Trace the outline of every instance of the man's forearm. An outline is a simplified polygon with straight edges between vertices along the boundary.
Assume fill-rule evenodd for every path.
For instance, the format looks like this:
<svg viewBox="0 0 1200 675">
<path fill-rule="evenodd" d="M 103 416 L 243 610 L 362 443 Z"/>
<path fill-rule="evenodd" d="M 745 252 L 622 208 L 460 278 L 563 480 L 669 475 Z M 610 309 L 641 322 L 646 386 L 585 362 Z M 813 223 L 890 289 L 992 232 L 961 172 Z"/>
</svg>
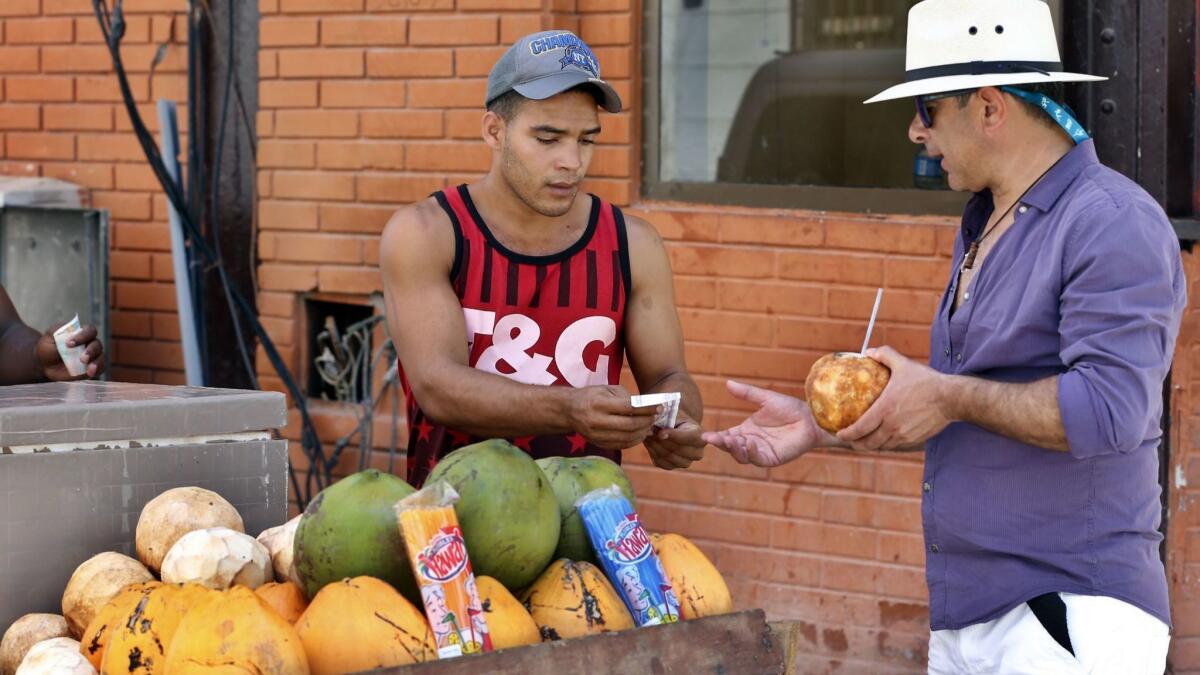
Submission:
<svg viewBox="0 0 1200 675">
<path fill-rule="evenodd" d="M 480 437 L 506 438 L 570 433 L 574 430 L 569 413 L 572 388 L 523 384 L 505 377 L 465 366 L 454 366 L 431 378 L 423 387 L 413 382 L 418 403 L 432 419 L 451 428 Z"/>
<path fill-rule="evenodd" d="M 18 321 L 12 321 L 0 326 L 0 385 L 8 385 L 38 382 L 44 381 L 45 377 L 36 356 L 36 345 L 41 336 L 33 329 Z"/>
<path fill-rule="evenodd" d="M 1027 383 L 1005 383 L 967 376 L 949 376 L 943 394 L 943 401 L 951 420 L 966 422 L 1024 443 L 1057 451 L 1069 451 L 1058 402 L 1058 376 Z"/>
<path fill-rule="evenodd" d="M 674 371 L 646 387 L 639 386 L 642 394 L 656 393 L 679 392 L 681 395 L 680 410 L 699 425 L 702 421 L 703 415 L 703 403 L 698 387 L 688 373 L 684 371 Z"/>
</svg>

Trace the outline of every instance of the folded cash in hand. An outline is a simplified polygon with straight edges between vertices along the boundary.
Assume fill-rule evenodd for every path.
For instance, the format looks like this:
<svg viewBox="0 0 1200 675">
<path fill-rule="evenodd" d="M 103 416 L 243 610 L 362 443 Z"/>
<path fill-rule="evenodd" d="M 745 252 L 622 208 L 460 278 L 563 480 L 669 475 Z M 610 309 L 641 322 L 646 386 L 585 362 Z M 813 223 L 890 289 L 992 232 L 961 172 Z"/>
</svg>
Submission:
<svg viewBox="0 0 1200 675">
<path fill-rule="evenodd" d="M 82 362 L 81 357 L 84 352 L 85 345 L 78 345 L 68 348 L 67 343 L 70 337 L 82 330 L 82 326 L 76 313 L 72 320 L 55 331 L 53 335 L 58 352 L 70 375 L 74 377 L 82 375 L 86 372 L 86 365 Z"/>
</svg>

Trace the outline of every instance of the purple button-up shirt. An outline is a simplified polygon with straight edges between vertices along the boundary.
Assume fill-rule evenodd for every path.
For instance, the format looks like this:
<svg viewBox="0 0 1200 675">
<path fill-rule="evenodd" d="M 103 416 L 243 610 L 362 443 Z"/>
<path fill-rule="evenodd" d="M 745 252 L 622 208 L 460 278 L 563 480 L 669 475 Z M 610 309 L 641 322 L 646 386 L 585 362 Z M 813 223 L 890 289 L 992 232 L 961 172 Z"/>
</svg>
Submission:
<svg viewBox="0 0 1200 675">
<path fill-rule="evenodd" d="M 966 423 L 953 423 L 927 443 L 922 507 L 932 630 L 955 629 L 992 620 L 1030 598 L 1051 592 L 1109 596 L 1133 604 L 1170 625 L 1167 583 L 1159 555 L 1160 493 L 1157 449 L 1161 438 L 1162 392 L 1187 296 L 1177 237 L 1160 206 L 1135 183 L 1098 162 L 1093 142 L 1087 140 L 1070 151 L 1021 201 L 1015 212 L 1015 224 L 996 242 L 971 283 L 969 298 L 951 313 L 959 276 L 953 272 L 931 331 L 931 366 L 939 371 L 1007 382 L 1030 382 L 1058 375 L 1058 402 L 1070 451 L 1060 452 L 1031 446 Z M 994 208 L 986 191 L 968 202 L 956 246 L 953 271 L 962 263 L 965 245 L 979 233 Z"/>
</svg>

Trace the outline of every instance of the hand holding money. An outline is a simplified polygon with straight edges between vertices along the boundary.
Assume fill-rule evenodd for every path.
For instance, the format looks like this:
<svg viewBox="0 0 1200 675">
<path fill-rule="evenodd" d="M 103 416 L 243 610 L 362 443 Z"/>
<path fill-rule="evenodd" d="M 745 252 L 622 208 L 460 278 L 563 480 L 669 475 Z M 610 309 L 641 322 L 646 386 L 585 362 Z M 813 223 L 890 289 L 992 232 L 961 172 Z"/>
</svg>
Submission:
<svg viewBox="0 0 1200 675">
<path fill-rule="evenodd" d="M 45 378 L 51 381 L 64 381 L 95 377 L 104 372 L 105 366 L 102 343 L 97 339 L 97 329 L 93 326 L 80 326 L 77 315 L 72 321 L 57 329 L 48 331 L 41 336 L 35 348 L 35 355 Z"/>
</svg>

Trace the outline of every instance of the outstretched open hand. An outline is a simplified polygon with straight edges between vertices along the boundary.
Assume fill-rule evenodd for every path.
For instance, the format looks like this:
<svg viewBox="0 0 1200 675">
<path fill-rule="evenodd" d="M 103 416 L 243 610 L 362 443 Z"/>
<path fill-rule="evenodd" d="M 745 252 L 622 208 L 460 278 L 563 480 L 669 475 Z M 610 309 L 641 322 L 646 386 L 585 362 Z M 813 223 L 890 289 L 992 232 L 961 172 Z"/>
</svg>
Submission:
<svg viewBox="0 0 1200 675">
<path fill-rule="evenodd" d="M 725 431 L 707 432 L 703 435 L 704 441 L 726 451 L 739 463 L 767 467 L 782 465 L 817 447 L 832 447 L 842 445 L 837 438 L 827 433 L 817 425 L 807 405 L 800 399 L 731 380 L 726 382 L 728 391 L 736 397 L 758 405 L 758 409 L 744 422 Z"/>
</svg>

